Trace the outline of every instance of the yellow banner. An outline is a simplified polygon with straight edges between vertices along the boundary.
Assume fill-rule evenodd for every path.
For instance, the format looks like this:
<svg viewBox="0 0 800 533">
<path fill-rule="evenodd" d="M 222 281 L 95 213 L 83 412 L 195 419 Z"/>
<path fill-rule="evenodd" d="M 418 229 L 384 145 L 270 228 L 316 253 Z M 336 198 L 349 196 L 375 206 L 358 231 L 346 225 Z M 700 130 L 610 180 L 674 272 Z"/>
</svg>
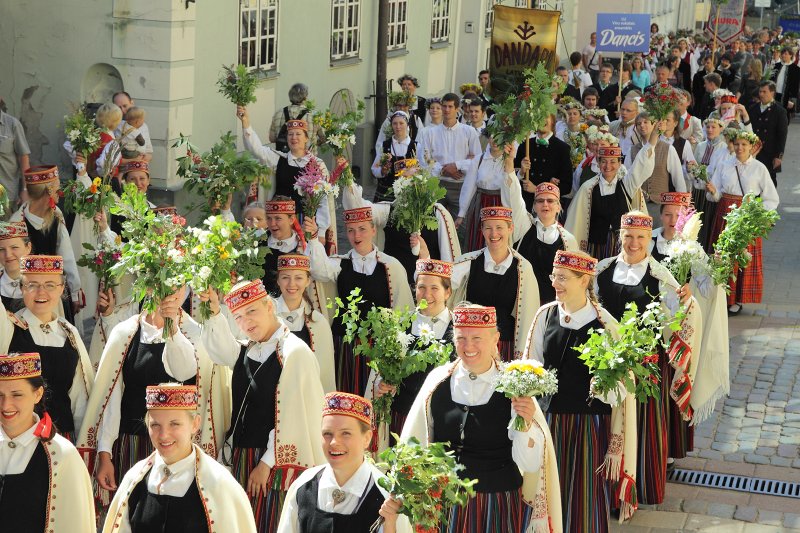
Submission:
<svg viewBox="0 0 800 533">
<path fill-rule="evenodd" d="M 554 72 L 558 62 L 556 54 L 557 36 L 560 12 L 556 11 L 518 8 L 495 5 L 490 60 L 490 69 L 492 76 L 520 72 L 527 68 L 533 68 L 539 63 L 544 63 L 550 74 Z"/>
</svg>

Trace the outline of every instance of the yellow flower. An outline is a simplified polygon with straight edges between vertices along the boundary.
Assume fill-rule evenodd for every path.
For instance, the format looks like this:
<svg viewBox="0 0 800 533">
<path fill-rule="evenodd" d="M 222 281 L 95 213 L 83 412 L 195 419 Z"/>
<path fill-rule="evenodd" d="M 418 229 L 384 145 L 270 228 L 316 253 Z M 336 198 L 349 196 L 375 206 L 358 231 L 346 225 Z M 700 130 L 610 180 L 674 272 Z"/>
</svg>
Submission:
<svg viewBox="0 0 800 533">
<path fill-rule="evenodd" d="M 122 242 L 121 236 L 119 235 L 117 235 L 115 239 L 115 244 L 120 245 Z"/>
<path fill-rule="evenodd" d="M 223 260 L 227 259 L 229 257 L 229 253 L 226 251 L 225 251 L 220 255 L 220 259 Z"/>
<path fill-rule="evenodd" d="M 198 245 L 194 249 L 193 247 L 192 253 L 197 254 L 201 253 L 202 251 L 202 247 Z"/>
<path fill-rule="evenodd" d="M 506 372 L 516 371 L 525 372 L 529 372 L 533 371 L 533 365 L 525 362 L 519 361 L 509 363 L 506 368 Z"/>
<path fill-rule="evenodd" d="M 99 177 L 95 177 L 97 178 L 94 178 L 93 182 L 92 182 L 94 186 L 99 187 L 101 184 L 102 186 L 102 179 Z"/>
<path fill-rule="evenodd" d="M 537 375 L 538 376 L 543 376 L 545 373 L 544 367 L 536 366 L 532 368 L 533 373 Z"/>
</svg>

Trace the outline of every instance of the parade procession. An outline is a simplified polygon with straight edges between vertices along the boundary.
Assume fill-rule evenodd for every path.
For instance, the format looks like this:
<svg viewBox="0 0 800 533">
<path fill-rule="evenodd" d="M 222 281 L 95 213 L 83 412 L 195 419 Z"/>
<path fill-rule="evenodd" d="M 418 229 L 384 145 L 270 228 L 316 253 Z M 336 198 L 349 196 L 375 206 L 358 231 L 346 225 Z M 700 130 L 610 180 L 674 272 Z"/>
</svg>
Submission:
<svg viewBox="0 0 800 533">
<path fill-rule="evenodd" d="M 800 95 L 800 34 L 765 24 L 754 29 L 742 1 L 676 2 L 662 13 L 648 0 L 623 13 L 578 11 L 575 24 L 563 17 L 574 2 L 406 0 L 249 0 L 214 9 L 239 26 L 239 45 L 191 68 L 132 75 L 143 61 L 187 61 L 189 57 L 156 45 L 158 29 L 187 20 L 198 50 L 219 44 L 204 1 L 129 1 L 113 9 L 113 53 L 80 82 L 49 87 L 9 58 L 0 92 L 0 531 L 70 533 L 603 533 L 636 526 L 636 516 L 670 501 L 670 474 L 707 445 L 701 424 L 717 419 L 732 388 L 733 319 L 767 302 L 775 258 L 765 252 L 765 240 L 781 225 L 779 181 L 795 179 L 788 139 Z M 117 23 L 139 32 L 138 20 L 155 26 L 132 55 Z M 343 74 L 360 54 L 375 68 L 364 81 Z M 334 28 L 316 63 L 316 19 Z M 39 58 L 38 45 L 21 37 L 15 53 Z M 10 5 L 0 7 L 0 29 L 9 20 L 23 13 Z M 56 114 L 38 112 L 47 93 L 58 102 Z M 303 80 L 278 75 L 277 49 L 288 72 L 306 75 Z M 413 59 L 412 39 L 422 40 L 425 59 Z M 469 62 L 444 47 L 472 47 Z M 77 63 L 78 50 L 47 52 Z M 318 14 L 289 17 L 302 7 Z"/>
</svg>

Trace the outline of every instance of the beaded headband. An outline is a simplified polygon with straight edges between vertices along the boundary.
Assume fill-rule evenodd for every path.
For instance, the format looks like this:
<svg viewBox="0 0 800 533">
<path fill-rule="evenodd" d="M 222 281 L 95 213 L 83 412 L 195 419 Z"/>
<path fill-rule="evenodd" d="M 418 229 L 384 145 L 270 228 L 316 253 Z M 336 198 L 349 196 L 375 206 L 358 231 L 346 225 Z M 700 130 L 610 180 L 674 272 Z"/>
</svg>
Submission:
<svg viewBox="0 0 800 533">
<path fill-rule="evenodd" d="M 294 200 L 274 200 L 265 202 L 265 210 L 266 214 L 283 214 L 292 215 L 296 214 L 296 205 Z"/>
<path fill-rule="evenodd" d="M 33 166 L 24 172 L 24 180 L 27 185 L 43 184 L 59 180 L 59 174 L 57 166 L 53 165 L 41 165 L 37 166 Z"/>
<path fill-rule="evenodd" d="M 298 254 L 285 254 L 278 257 L 277 268 L 278 271 L 287 270 L 299 270 L 310 271 L 310 259 L 306 256 Z"/>
<path fill-rule="evenodd" d="M 224 299 L 226 305 L 232 313 L 242 307 L 264 298 L 267 297 L 267 292 L 261 280 L 254 280 L 238 288 L 231 291 Z"/>
<path fill-rule="evenodd" d="M 340 392 L 330 392 L 325 397 L 325 401 L 322 413 L 323 417 L 329 415 L 341 415 L 348 416 L 367 424 L 371 427 L 373 424 L 373 409 L 370 401 L 358 395 Z"/>
<path fill-rule="evenodd" d="M 419 275 L 425 274 L 426 275 L 433 275 L 450 279 L 452 274 L 453 263 L 434 259 L 419 259 L 416 263 L 416 274 Z"/>
<path fill-rule="evenodd" d="M 501 206 L 494 206 L 490 207 L 485 207 L 480 210 L 480 220 L 482 221 L 495 219 L 500 220 L 512 221 L 512 209 Z"/>
<path fill-rule="evenodd" d="M 653 218 L 647 215 L 640 215 L 626 214 L 621 216 L 621 229 L 645 229 L 652 230 L 653 224 Z"/>
<path fill-rule="evenodd" d="M 687 207 L 691 206 L 691 199 L 692 195 L 691 193 L 675 192 L 663 192 L 660 197 L 662 205 L 674 205 L 678 206 Z"/>
<path fill-rule="evenodd" d="M 27 226 L 25 222 L 7 222 L 9 223 L 0 222 L 0 240 L 6 240 L 16 238 L 28 238 Z"/>
<path fill-rule="evenodd" d="M 149 170 L 149 166 L 148 162 L 141 160 L 132 160 L 122 165 L 121 172 L 123 176 L 128 173 L 134 171 L 142 171 L 150 175 Z"/>
<path fill-rule="evenodd" d="M 145 402 L 146 401 L 146 410 L 165 410 L 169 409 L 184 410 L 196 410 L 198 406 L 198 389 L 196 385 L 165 384 L 165 385 L 146 386 Z"/>
<path fill-rule="evenodd" d="M 584 255 L 562 250 L 558 250 L 554 259 L 553 267 L 565 268 L 571 270 L 585 274 L 595 275 L 596 271 L 596 267 L 598 260 L 592 257 L 588 257 Z"/>
<path fill-rule="evenodd" d="M 621 148 L 616 146 L 612 146 L 608 147 L 598 147 L 598 157 L 622 157 L 623 153 Z"/>
<path fill-rule="evenodd" d="M 12 380 L 30 378 L 41 376 L 41 362 L 39 353 L 13 353 L 0 355 L 0 380 Z"/>
<path fill-rule="evenodd" d="M 473 306 L 467 307 L 464 306 L 453 309 L 454 319 L 453 323 L 454 327 L 483 327 L 487 328 L 496 327 L 497 324 L 496 311 L 495 307 L 479 307 Z"/>
<path fill-rule="evenodd" d="M 20 263 L 21 273 L 26 274 L 63 274 L 63 258 L 60 256 L 36 255 L 30 255 L 20 259 Z"/>
<path fill-rule="evenodd" d="M 347 223 L 358 223 L 363 222 L 372 221 L 372 207 L 360 207 L 362 208 L 349 209 L 344 211 L 344 221 L 347 225 Z"/>
<path fill-rule="evenodd" d="M 305 120 L 299 119 L 293 119 L 286 121 L 287 130 L 298 129 L 308 132 L 308 124 Z"/>
<path fill-rule="evenodd" d="M 536 198 L 542 195 L 549 194 L 554 196 L 560 199 L 560 192 L 559 187 L 549 182 L 543 182 L 536 187 L 535 192 L 535 198 Z"/>
</svg>

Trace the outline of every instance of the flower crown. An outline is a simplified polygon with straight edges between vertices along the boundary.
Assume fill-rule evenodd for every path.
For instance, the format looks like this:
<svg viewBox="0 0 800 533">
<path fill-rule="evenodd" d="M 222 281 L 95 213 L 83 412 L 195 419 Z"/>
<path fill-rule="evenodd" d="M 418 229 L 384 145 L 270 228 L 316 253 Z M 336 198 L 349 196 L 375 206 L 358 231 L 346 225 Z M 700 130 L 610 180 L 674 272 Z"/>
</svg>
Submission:
<svg viewBox="0 0 800 533">
<path fill-rule="evenodd" d="M 470 91 L 475 93 L 479 96 L 483 93 L 483 89 L 480 85 L 472 83 L 465 83 L 459 86 L 459 90 L 462 95 Z"/>
<path fill-rule="evenodd" d="M 759 137 L 755 134 L 751 132 L 744 130 L 737 130 L 735 135 L 733 138 L 734 140 L 741 139 L 747 140 L 749 142 L 754 145 L 761 142 Z"/>
<path fill-rule="evenodd" d="M 417 102 L 417 97 L 406 91 L 394 91 L 389 94 L 388 98 L 391 106 L 400 105 L 405 105 L 412 106 Z"/>
</svg>

